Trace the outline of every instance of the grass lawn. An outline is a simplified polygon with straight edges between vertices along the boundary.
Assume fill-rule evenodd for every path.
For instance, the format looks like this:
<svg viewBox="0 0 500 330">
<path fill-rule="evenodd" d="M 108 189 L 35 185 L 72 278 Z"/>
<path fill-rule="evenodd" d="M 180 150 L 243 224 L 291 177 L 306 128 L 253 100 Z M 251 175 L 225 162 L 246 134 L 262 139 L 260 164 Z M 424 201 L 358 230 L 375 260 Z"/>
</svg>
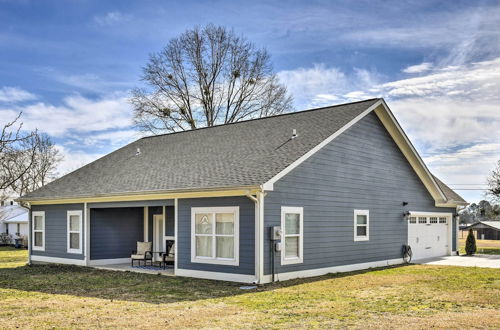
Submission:
<svg viewBox="0 0 500 330">
<path fill-rule="evenodd" d="M 499 255 L 500 253 L 500 240 L 476 240 L 477 252 L 475 253 L 480 254 L 492 254 Z M 459 240 L 460 252 L 461 254 L 465 254 L 465 246 L 466 238 L 460 238 Z"/>
<path fill-rule="evenodd" d="M 0 328 L 94 328 L 98 327 L 143 328 L 196 328 L 201 327 L 220 328 L 344 327 L 367 328 L 426 328 L 430 327 L 451 328 L 483 327 L 500 328 L 500 269 L 471 268 L 413 265 L 318 277 L 313 279 L 295 280 L 265 286 L 249 291 L 241 290 L 237 284 L 166 276 L 106 271 L 74 266 L 21 266 L 27 253 L 3 248 L 0 252 L 0 302 Z"/>
</svg>

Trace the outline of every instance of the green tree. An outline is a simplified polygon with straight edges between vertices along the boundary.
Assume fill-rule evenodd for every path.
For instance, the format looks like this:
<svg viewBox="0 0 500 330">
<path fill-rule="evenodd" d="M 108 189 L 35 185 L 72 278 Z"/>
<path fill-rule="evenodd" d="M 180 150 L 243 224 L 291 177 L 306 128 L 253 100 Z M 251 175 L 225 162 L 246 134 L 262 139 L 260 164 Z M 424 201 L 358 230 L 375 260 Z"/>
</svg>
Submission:
<svg viewBox="0 0 500 330">
<path fill-rule="evenodd" d="M 466 241 L 465 250 L 467 255 L 472 255 L 476 252 L 477 248 L 476 245 L 476 240 L 474 236 L 473 231 L 472 229 L 469 229 L 469 232 Z"/>
</svg>

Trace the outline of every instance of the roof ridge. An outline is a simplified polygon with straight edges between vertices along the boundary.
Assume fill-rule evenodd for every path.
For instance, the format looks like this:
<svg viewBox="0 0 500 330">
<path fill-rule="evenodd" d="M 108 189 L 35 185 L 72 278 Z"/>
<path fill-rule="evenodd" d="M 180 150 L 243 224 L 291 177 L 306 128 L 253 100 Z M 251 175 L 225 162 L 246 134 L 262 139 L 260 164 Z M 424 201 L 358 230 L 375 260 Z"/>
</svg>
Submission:
<svg viewBox="0 0 500 330">
<path fill-rule="evenodd" d="M 263 117 L 249 119 L 236 122 L 227 123 L 210 126 L 197 128 L 183 131 L 179 131 L 167 133 L 157 134 L 143 137 L 138 140 L 158 137 L 171 135 L 190 132 L 219 127 L 240 124 L 249 122 L 253 121 L 269 119 L 279 117 L 298 114 L 302 113 L 328 109 L 333 108 L 372 101 L 379 100 L 383 98 L 372 98 L 364 100 L 345 103 L 327 106 L 309 109 L 291 112 L 284 113 Z"/>
</svg>

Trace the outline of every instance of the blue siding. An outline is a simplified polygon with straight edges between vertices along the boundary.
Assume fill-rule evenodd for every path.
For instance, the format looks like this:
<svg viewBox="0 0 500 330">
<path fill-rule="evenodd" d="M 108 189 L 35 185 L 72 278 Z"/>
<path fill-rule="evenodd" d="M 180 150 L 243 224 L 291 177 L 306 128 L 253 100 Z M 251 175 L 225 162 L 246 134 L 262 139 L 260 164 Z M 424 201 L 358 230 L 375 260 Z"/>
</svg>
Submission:
<svg viewBox="0 0 500 330">
<path fill-rule="evenodd" d="M 417 211 L 454 212 L 454 209 L 434 207 L 434 201 L 376 115 L 371 113 L 319 151 L 298 167 L 274 184 L 274 191 L 269 192 L 265 198 L 265 227 L 279 225 L 281 206 L 302 206 L 304 210 L 304 262 L 300 264 L 281 266 L 279 252 L 276 257 L 276 272 L 287 272 L 368 262 L 397 258 L 401 257 L 401 246 L 407 242 L 407 222 L 402 219 L 403 211 L 410 210 Z M 366 209 L 370 211 L 370 240 L 354 242 L 353 209 Z M 265 228 L 265 275 L 270 273 L 269 231 Z M 404 200 L 409 203 L 406 207 L 401 206 Z"/>
<path fill-rule="evenodd" d="M 132 208 L 90 209 L 90 260 L 100 259 L 129 258 L 132 251 L 136 249 L 137 245 L 137 241 L 143 241 L 144 211 L 142 207 L 136 207 Z"/>
<path fill-rule="evenodd" d="M 84 242 L 85 244 L 85 230 L 83 220 L 82 237 L 82 254 L 67 253 L 67 211 L 80 210 L 83 212 L 84 206 L 83 204 L 60 204 L 58 205 L 33 205 L 31 211 L 45 211 L 45 251 L 32 251 L 32 255 L 74 259 L 84 259 L 83 251 L 85 251 Z M 30 226 L 31 224 L 31 216 L 30 218 Z"/>
<path fill-rule="evenodd" d="M 254 243 L 255 233 L 255 206 L 254 202 L 247 198 L 243 197 L 200 198 L 194 199 L 178 199 L 178 268 L 185 269 L 253 275 L 255 272 L 255 247 Z M 191 207 L 215 207 L 217 206 L 239 206 L 240 220 L 240 234 L 239 241 L 240 245 L 239 256 L 239 266 L 216 265 L 197 263 L 191 263 Z"/>
<path fill-rule="evenodd" d="M 165 220 L 166 218 L 165 231 L 165 235 L 168 236 L 175 236 L 175 208 L 172 206 L 167 206 L 166 209 L 166 215 Z"/>
</svg>

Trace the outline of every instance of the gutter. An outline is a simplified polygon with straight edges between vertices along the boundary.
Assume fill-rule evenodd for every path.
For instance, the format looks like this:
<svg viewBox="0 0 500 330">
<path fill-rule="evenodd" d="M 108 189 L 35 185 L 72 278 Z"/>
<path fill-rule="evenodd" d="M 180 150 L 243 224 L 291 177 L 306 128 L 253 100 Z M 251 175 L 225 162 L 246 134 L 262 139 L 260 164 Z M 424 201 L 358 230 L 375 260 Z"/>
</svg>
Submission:
<svg viewBox="0 0 500 330">
<path fill-rule="evenodd" d="M 38 198 L 36 197 L 22 197 L 15 199 L 15 201 L 22 202 L 38 202 L 53 201 L 76 200 L 92 199 L 120 197 L 148 196 L 163 195 L 171 195 L 187 193 L 206 193 L 215 192 L 238 191 L 247 191 L 260 189 L 260 186 L 241 186 L 237 187 L 218 187 L 201 189 L 197 188 L 170 190 L 156 190 L 144 191 L 122 192 L 87 195 L 63 196 L 55 196 Z M 168 199 L 172 197 L 164 197 Z"/>
</svg>

